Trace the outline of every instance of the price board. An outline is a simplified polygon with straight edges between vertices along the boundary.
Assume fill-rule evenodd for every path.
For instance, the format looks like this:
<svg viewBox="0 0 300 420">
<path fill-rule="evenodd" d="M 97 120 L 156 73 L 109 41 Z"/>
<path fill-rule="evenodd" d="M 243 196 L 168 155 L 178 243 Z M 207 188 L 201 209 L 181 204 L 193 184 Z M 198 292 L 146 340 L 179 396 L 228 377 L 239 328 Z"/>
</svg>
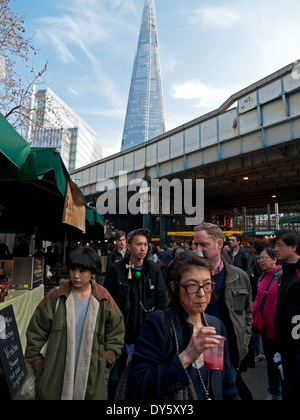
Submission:
<svg viewBox="0 0 300 420">
<path fill-rule="evenodd" d="M 21 344 L 18 330 L 12 305 L 11 305 L 0 311 L 0 360 L 2 368 L 4 374 L 11 398 L 13 400 L 17 394 L 27 376 L 27 370 L 24 358 Z"/>
</svg>

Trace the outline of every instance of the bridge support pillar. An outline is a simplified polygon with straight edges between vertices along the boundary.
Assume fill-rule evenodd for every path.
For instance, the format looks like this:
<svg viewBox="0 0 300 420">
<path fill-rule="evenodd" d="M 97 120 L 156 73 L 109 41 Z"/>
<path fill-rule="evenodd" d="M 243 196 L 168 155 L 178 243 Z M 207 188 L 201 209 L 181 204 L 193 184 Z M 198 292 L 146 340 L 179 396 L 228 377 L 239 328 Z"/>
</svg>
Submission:
<svg viewBox="0 0 300 420">
<path fill-rule="evenodd" d="M 173 231 L 173 217 L 167 216 L 160 216 L 160 245 L 167 245 L 169 241 L 169 239 L 167 233 L 169 231 Z"/>
</svg>

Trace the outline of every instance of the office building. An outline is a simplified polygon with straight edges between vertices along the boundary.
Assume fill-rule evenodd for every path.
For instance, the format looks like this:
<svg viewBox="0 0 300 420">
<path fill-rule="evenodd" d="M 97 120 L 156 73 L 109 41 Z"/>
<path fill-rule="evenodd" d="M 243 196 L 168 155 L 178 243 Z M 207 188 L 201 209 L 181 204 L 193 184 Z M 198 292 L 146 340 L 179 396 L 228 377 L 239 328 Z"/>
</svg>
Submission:
<svg viewBox="0 0 300 420">
<path fill-rule="evenodd" d="M 31 120 L 35 122 L 28 126 L 27 141 L 34 147 L 54 147 L 58 149 L 65 164 L 66 168 L 70 171 L 77 169 L 101 159 L 102 157 L 102 149 L 97 140 L 96 132 L 86 123 L 66 104 L 50 89 L 46 89 L 33 92 L 32 97 L 32 109 L 34 110 L 31 115 Z"/>
</svg>

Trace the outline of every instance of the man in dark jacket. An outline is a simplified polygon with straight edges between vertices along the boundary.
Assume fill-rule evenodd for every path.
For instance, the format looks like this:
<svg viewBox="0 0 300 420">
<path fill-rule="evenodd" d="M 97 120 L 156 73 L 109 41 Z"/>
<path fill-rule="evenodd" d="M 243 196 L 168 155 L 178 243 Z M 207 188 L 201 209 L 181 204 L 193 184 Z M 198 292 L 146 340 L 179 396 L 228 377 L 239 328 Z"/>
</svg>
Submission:
<svg viewBox="0 0 300 420">
<path fill-rule="evenodd" d="M 275 239 L 276 244 L 275 249 L 279 261 L 283 262 L 282 266 L 283 270 L 282 278 L 278 280 L 278 297 L 276 314 L 275 319 L 275 335 L 278 345 L 278 349 L 281 355 L 285 382 L 285 388 L 283 394 L 283 398 L 289 400 L 298 400 L 300 393 L 300 237 L 299 233 L 291 231 L 283 231 Z"/>
<path fill-rule="evenodd" d="M 242 239 L 240 234 L 235 233 L 231 235 L 230 240 L 230 246 L 231 248 L 229 252 L 228 250 L 228 254 L 231 259 L 233 265 L 241 269 L 246 272 L 248 271 L 250 258 L 248 253 L 246 253 L 244 248 L 242 246 Z"/>
<path fill-rule="evenodd" d="M 119 261 L 124 258 L 125 258 L 129 255 L 129 251 L 127 250 L 126 241 L 126 236 L 125 232 L 121 231 L 118 231 L 115 236 L 116 246 L 111 253 L 108 254 L 107 261 L 107 266 L 106 271 L 108 272 L 111 267 L 114 263 Z"/>
<path fill-rule="evenodd" d="M 148 314 L 156 310 L 167 308 L 167 295 L 164 280 L 159 266 L 146 258 L 148 247 L 147 239 L 150 233 L 147 229 L 139 229 L 129 233 L 127 237 L 127 247 L 131 255 L 112 265 L 106 276 L 104 286 L 113 297 L 124 317 L 125 329 L 125 346 L 120 357 L 111 372 L 108 387 L 108 399 L 114 399 L 114 396 L 117 384 L 126 365 L 128 355 L 132 354 L 135 343 L 141 332 L 145 320 Z"/>
</svg>

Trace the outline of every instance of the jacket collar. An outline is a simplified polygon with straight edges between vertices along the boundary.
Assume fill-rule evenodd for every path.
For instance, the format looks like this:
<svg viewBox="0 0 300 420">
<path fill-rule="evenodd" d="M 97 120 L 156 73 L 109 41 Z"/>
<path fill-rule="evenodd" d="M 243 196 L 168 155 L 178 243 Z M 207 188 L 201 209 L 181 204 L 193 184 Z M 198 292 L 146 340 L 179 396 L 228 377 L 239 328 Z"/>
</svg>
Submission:
<svg viewBox="0 0 300 420">
<path fill-rule="evenodd" d="M 224 263 L 224 267 L 226 272 L 226 282 L 230 282 L 235 280 L 239 278 L 238 272 L 237 274 L 232 268 L 233 266 L 229 263 L 226 260 L 222 255 L 221 257 Z"/>
<path fill-rule="evenodd" d="M 99 302 L 103 299 L 108 299 L 110 295 L 106 289 L 97 284 L 92 284 L 92 294 Z M 61 285 L 57 288 L 57 292 L 56 297 L 64 296 L 68 298 L 71 292 L 72 286 L 71 281 L 67 281 Z"/>
<path fill-rule="evenodd" d="M 298 270 L 299 270 L 300 266 L 300 259 L 297 259 L 299 260 L 295 263 L 283 263 L 282 268 L 285 274 L 289 274 L 293 273 Z"/>
<path fill-rule="evenodd" d="M 273 273 L 273 277 L 276 281 L 277 280 L 279 279 L 283 272 L 282 268 L 280 265 L 278 266 L 273 270 L 272 269 Z M 265 272 L 260 276 L 259 281 L 263 279 L 264 278 L 266 273 Z"/>
<path fill-rule="evenodd" d="M 150 267 L 150 264 L 148 259 L 147 256 L 146 256 L 143 261 L 143 270 L 149 271 Z M 122 259 L 122 262 L 125 268 L 125 265 L 129 263 L 130 257 L 130 252 L 126 257 Z"/>
</svg>

